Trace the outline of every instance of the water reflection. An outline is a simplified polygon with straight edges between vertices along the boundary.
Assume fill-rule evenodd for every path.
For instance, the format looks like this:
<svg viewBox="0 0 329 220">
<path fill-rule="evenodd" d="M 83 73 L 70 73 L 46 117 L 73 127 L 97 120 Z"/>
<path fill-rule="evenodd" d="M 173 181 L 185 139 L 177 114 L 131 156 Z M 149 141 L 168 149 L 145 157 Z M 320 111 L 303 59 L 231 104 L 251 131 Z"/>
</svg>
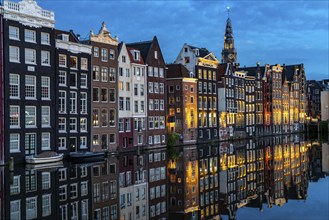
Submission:
<svg viewBox="0 0 329 220">
<path fill-rule="evenodd" d="M 247 140 L 233 143 L 227 142 L 213 144 L 193 145 L 175 148 L 172 152 L 168 152 L 164 149 L 156 150 L 139 150 L 138 152 L 122 153 L 115 157 L 110 157 L 101 162 L 86 164 L 75 164 L 67 162 L 38 167 L 16 166 L 14 171 L 9 171 L 7 167 L 0 167 L 1 189 L 0 195 L 1 203 L 0 215 L 1 219 L 138 219 L 220 219 L 224 218 L 235 219 L 240 208 L 247 207 L 262 211 L 263 207 L 288 206 L 288 200 L 307 200 L 309 182 L 316 182 L 321 178 L 325 178 L 329 170 L 329 144 L 307 140 L 302 136 L 292 136 L 278 136 L 256 140 Z M 258 217 L 262 220 L 262 212 Z"/>
</svg>

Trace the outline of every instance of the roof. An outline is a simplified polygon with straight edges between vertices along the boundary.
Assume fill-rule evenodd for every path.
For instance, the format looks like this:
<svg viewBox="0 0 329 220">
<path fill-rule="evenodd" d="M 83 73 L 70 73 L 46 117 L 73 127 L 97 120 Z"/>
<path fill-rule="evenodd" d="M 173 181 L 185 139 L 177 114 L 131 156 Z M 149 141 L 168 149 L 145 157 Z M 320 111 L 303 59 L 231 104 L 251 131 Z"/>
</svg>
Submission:
<svg viewBox="0 0 329 220">
<path fill-rule="evenodd" d="M 265 70 L 265 66 L 257 66 L 253 67 L 248 67 L 238 68 L 238 71 L 244 70 L 242 71 L 247 71 L 247 76 L 253 76 L 257 78 L 257 73 L 260 73 L 261 74 L 261 78 L 262 77 Z"/>
<path fill-rule="evenodd" d="M 189 45 L 186 46 L 189 46 L 192 50 L 197 49 L 199 50 L 199 55 L 195 54 L 197 57 L 204 57 L 210 53 L 206 48 L 201 48 Z"/>
<path fill-rule="evenodd" d="M 132 53 L 131 52 L 132 50 L 136 50 L 139 51 L 138 49 L 130 47 L 127 47 L 128 52 L 130 59 L 131 63 L 135 63 L 144 65 L 144 61 L 142 56 L 140 56 L 140 60 L 135 60 Z"/>
<path fill-rule="evenodd" d="M 185 77 L 190 78 L 190 73 L 189 71 L 184 65 L 180 64 L 169 64 L 171 65 L 167 65 L 166 76 L 168 78 L 172 78 Z"/>
<path fill-rule="evenodd" d="M 147 41 L 131 43 L 126 44 L 126 46 L 131 48 L 135 48 L 139 50 L 142 57 L 145 62 L 147 60 L 147 56 L 149 52 L 151 46 L 153 42 L 153 40 L 149 40 L 151 41 Z"/>
</svg>

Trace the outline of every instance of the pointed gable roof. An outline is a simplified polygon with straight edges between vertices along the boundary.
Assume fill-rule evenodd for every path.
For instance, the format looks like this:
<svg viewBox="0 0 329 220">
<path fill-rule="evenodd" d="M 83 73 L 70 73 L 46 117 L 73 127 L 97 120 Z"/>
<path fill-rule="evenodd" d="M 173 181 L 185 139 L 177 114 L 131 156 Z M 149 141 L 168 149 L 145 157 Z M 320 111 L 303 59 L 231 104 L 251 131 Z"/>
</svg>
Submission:
<svg viewBox="0 0 329 220">
<path fill-rule="evenodd" d="M 193 50 L 197 58 L 198 57 L 203 57 L 207 56 L 210 52 L 205 48 L 201 48 L 189 45 L 186 46 L 188 46 L 192 49 L 190 50 Z M 197 50 L 199 51 L 197 55 L 195 52 Z"/>
<path fill-rule="evenodd" d="M 149 41 L 137 42 L 133 43 L 129 43 L 128 42 L 127 47 L 131 48 L 135 48 L 139 50 L 141 55 L 144 61 L 145 60 L 146 62 L 148 55 L 149 51 L 153 42 L 153 40 L 151 40 Z"/>
<path fill-rule="evenodd" d="M 178 78 L 185 77 L 190 78 L 190 73 L 189 71 L 184 65 L 180 64 L 169 64 L 171 65 L 167 65 L 166 76 L 168 78 Z"/>
</svg>

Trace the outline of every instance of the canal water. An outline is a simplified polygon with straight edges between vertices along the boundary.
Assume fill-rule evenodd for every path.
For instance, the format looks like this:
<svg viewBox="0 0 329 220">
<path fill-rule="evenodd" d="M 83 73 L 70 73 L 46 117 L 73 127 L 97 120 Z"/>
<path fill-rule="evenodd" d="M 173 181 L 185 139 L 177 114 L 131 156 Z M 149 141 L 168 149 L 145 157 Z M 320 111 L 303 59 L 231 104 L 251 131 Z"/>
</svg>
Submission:
<svg viewBox="0 0 329 220">
<path fill-rule="evenodd" d="M 140 220 L 153 219 L 159 220 L 172 219 L 280 219 L 329 219 L 329 144 L 316 140 L 307 140 L 304 135 L 287 135 L 240 141 L 180 146 L 167 149 L 127 149 L 117 155 L 109 156 L 100 161 L 65 161 L 58 163 L 33 166 L 16 164 L 11 172 L 7 166 L 0 167 L 0 219 L 7 219 L 125 219 Z"/>
</svg>

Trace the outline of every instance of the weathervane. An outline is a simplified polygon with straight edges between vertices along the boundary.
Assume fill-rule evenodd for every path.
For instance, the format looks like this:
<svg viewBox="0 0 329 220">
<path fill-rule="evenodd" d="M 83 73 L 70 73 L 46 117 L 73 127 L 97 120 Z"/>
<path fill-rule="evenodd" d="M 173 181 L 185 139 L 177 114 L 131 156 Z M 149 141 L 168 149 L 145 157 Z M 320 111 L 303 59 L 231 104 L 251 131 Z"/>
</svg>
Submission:
<svg viewBox="0 0 329 220">
<path fill-rule="evenodd" d="M 229 19 L 230 8 L 228 5 L 227 8 L 228 17 Z"/>
</svg>

